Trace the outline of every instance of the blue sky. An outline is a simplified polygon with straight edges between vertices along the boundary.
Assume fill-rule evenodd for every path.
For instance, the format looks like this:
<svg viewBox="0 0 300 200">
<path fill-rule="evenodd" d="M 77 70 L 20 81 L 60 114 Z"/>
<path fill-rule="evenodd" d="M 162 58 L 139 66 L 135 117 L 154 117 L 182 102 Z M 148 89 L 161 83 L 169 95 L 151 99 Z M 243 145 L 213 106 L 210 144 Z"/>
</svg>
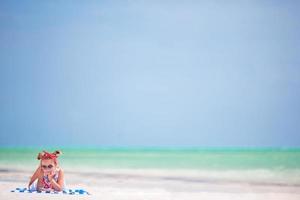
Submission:
<svg viewBox="0 0 300 200">
<path fill-rule="evenodd" d="M 27 146 L 90 146 L 197 146 L 201 147 L 230 146 L 300 146 L 300 22 L 300 3 L 296 1 L 266 1 L 0 1 L 0 146 Z"/>
</svg>

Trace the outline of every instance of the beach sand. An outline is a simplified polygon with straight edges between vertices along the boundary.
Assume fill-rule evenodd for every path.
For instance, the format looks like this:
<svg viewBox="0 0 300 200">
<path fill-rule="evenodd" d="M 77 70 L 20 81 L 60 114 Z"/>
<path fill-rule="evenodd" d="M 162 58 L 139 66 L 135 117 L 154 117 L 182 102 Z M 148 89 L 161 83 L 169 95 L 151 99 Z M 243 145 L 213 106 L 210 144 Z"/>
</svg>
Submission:
<svg viewBox="0 0 300 200">
<path fill-rule="evenodd" d="M 31 176 L 32 170 L 16 169 L 0 166 L 0 199 L 8 199 L 12 200 L 17 199 L 29 200 L 40 199 L 94 199 L 113 200 L 117 199 L 124 200 L 139 200 L 143 199 L 172 200 L 176 199 L 185 200 L 203 199 L 208 200 L 213 199 L 232 200 L 236 199 L 255 200 L 277 199 L 275 200 L 300 200 L 300 192 L 299 173 L 295 171 L 295 176 L 284 179 L 276 174 L 273 174 L 266 171 L 251 171 L 247 172 L 231 171 L 224 172 L 220 171 L 186 170 L 138 169 L 89 169 L 81 170 L 73 168 L 65 169 L 66 180 L 68 188 L 84 188 L 92 194 L 88 196 L 72 195 L 34 194 L 22 193 L 14 193 L 10 192 L 17 187 L 26 187 L 30 174 Z"/>
</svg>

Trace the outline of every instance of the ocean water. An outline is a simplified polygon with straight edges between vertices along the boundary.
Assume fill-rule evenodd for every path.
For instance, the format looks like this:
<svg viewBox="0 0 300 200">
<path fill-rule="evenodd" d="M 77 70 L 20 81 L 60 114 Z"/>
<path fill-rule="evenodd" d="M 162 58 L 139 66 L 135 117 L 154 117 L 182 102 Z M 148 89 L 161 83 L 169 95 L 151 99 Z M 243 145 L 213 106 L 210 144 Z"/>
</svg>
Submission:
<svg viewBox="0 0 300 200">
<path fill-rule="evenodd" d="M 288 148 L 284 149 L 268 148 L 62 148 L 63 155 L 60 156 L 59 161 L 62 165 L 70 168 L 75 167 L 113 168 L 140 169 L 183 169 L 206 170 L 270 170 L 287 171 L 292 170 L 300 171 L 300 148 Z M 0 150 L 0 168 L 4 168 L 7 166 L 13 166 L 17 168 L 30 168 L 38 164 L 37 155 L 42 149 L 30 148 L 2 148 Z M 55 149 L 45 149 L 51 151 Z"/>
</svg>

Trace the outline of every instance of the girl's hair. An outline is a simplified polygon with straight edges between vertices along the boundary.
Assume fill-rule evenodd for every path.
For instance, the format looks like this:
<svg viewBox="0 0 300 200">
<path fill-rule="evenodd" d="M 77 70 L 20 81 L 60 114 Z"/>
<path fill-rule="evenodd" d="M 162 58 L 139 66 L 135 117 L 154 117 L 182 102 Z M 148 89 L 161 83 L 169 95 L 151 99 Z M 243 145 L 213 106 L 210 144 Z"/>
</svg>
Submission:
<svg viewBox="0 0 300 200">
<path fill-rule="evenodd" d="M 59 156 L 63 153 L 61 151 L 57 150 L 52 153 L 46 152 L 48 151 L 43 151 L 38 154 L 37 159 L 39 160 L 43 160 L 50 159 L 54 160 L 55 164 L 57 164 L 57 160 L 58 156 Z"/>
</svg>

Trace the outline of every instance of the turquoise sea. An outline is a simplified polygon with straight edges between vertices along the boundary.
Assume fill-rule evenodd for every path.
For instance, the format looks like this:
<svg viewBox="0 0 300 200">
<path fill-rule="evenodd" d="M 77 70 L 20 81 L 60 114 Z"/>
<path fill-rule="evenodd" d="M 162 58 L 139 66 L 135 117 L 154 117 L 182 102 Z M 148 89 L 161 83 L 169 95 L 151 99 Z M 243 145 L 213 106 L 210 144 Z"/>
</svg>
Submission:
<svg viewBox="0 0 300 200">
<path fill-rule="evenodd" d="M 61 155 L 60 160 L 61 165 L 69 167 L 75 166 L 80 167 L 111 168 L 117 168 L 168 169 L 193 169 L 216 170 L 247 170 L 258 169 L 281 170 L 300 170 L 300 148 L 213 148 L 62 148 L 63 155 Z M 18 168 L 27 167 L 29 168 L 38 164 L 36 157 L 38 153 L 44 149 L 36 148 L 6 148 L 2 147 L 0 150 L 0 168 L 5 168 L 5 166 L 14 166 Z M 54 148 L 44 148 L 52 152 Z"/>
</svg>

